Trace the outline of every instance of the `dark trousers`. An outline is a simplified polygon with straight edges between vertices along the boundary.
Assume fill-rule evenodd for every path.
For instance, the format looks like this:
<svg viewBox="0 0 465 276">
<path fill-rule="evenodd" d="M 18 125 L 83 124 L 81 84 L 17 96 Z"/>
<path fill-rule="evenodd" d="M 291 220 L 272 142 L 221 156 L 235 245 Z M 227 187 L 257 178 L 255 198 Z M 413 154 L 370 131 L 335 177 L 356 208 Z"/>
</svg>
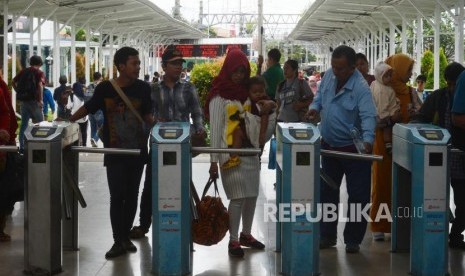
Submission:
<svg viewBox="0 0 465 276">
<path fill-rule="evenodd" d="M 451 185 L 453 190 L 454 196 L 454 202 L 456 206 L 455 213 L 455 217 L 452 223 L 451 232 L 450 230 L 449 238 L 451 242 L 458 242 L 463 241 L 462 231 L 465 231 L 465 179 L 451 179 Z"/>
<path fill-rule="evenodd" d="M 137 209 L 138 192 L 144 165 L 142 162 L 120 162 L 114 163 L 106 164 L 107 170 L 107 177 L 110 194 L 110 216 L 113 233 L 114 242 L 120 242 L 129 239 L 129 232 L 133 223 Z"/>
<path fill-rule="evenodd" d="M 79 123 L 79 125 L 81 136 L 82 142 L 82 146 L 86 146 L 87 142 L 87 135 L 88 121 L 87 121 L 83 123 Z"/>
<path fill-rule="evenodd" d="M 335 204 L 336 206 L 336 214 L 338 214 L 338 205 L 340 201 L 339 195 L 340 193 L 339 189 L 344 174 L 346 178 L 349 208 L 346 218 L 351 219 L 350 204 L 357 203 L 361 204 L 361 210 L 370 202 L 371 184 L 371 161 L 361 161 L 350 159 L 341 159 L 326 157 L 322 157 L 322 169 L 333 181 L 339 185 L 336 189 L 327 185 L 322 179 L 321 182 L 321 202 Z M 344 233 L 344 242 L 347 244 L 360 244 L 366 232 L 367 222 L 363 215 L 360 222 L 346 222 Z M 337 228 L 338 220 L 331 222 L 321 222 L 321 237 L 327 239 L 336 240 L 337 236 Z M 339 148 L 332 148 L 322 141 L 322 148 L 347 152 L 356 152 L 355 146 L 351 146 Z"/>
<path fill-rule="evenodd" d="M 143 190 L 141 198 L 140 209 L 139 219 L 141 227 L 148 230 L 150 228 L 152 221 L 152 150 L 150 149 L 149 153 L 149 157 L 146 168 L 145 178 Z"/>
</svg>

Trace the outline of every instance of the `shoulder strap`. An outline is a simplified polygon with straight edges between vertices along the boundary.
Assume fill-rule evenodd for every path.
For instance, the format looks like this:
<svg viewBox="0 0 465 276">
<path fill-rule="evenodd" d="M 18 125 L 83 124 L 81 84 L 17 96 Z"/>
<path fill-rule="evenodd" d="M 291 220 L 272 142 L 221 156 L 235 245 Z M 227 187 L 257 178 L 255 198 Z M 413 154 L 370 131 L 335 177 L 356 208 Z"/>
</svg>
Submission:
<svg viewBox="0 0 465 276">
<path fill-rule="evenodd" d="M 140 115 L 135 109 L 131 102 L 130 101 L 118 85 L 115 80 L 116 79 L 111 79 L 110 82 L 111 83 L 113 87 L 128 107 L 142 124 L 144 123 L 144 121 Z"/>
</svg>

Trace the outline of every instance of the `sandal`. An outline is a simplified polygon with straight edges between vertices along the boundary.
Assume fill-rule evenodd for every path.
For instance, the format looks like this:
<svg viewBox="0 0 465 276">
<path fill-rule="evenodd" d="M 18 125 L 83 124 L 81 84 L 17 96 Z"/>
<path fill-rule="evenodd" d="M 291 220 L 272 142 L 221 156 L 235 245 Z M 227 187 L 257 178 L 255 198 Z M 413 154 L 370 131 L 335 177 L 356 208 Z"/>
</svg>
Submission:
<svg viewBox="0 0 465 276">
<path fill-rule="evenodd" d="M 1 233 L 0 234 L 0 242 L 7 242 L 11 241 L 11 236 L 3 232 Z"/>
</svg>

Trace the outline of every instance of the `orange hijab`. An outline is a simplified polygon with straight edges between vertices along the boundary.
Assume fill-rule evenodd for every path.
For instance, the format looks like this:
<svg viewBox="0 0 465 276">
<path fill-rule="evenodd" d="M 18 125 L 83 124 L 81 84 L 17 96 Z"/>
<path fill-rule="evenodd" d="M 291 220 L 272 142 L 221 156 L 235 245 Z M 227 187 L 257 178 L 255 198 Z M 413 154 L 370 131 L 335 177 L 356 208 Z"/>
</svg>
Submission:
<svg viewBox="0 0 465 276">
<path fill-rule="evenodd" d="M 411 98 L 411 88 L 402 80 L 406 78 L 409 68 L 415 61 L 407 55 L 400 53 L 390 56 L 384 62 L 392 67 L 393 71 L 391 82 L 391 87 L 395 90 L 396 96 L 400 102 L 402 123 L 407 123 L 409 120 L 408 105 L 412 103 Z"/>
</svg>

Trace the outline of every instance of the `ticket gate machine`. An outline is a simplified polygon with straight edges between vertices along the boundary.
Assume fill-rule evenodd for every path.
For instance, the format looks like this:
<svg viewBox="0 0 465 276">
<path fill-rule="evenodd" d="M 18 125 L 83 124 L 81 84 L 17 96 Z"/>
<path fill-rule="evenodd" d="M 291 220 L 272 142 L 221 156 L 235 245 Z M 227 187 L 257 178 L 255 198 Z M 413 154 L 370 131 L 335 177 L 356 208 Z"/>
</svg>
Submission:
<svg viewBox="0 0 465 276">
<path fill-rule="evenodd" d="M 396 124 L 393 129 L 393 135 L 392 214 L 393 215 L 391 249 L 393 251 L 406 251 L 410 249 L 410 274 L 415 275 L 446 275 L 448 270 L 448 251 L 447 247 L 449 220 L 448 215 L 449 193 L 448 151 L 447 144 L 450 138 L 448 131 L 433 125 L 425 124 Z"/>
<path fill-rule="evenodd" d="M 62 271 L 62 248 L 73 250 L 78 250 L 78 199 L 85 208 L 85 203 L 77 185 L 78 173 L 78 155 L 70 150 L 71 145 L 76 145 L 78 141 L 79 127 L 77 123 L 59 122 L 51 124 L 29 126 L 25 132 L 25 159 L 27 163 L 26 169 L 25 200 L 25 272 L 54 274 Z M 66 219 L 62 220 L 63 214 Z"/>
<path fill-rule="evenodd" d="M 276 202 L 278 209 L 276 232 L 276 250 L 281 252 L 281 272 L 285 275 L 319 275 L 319 222 L 310 220 L 307 218 L 317 218 L 317 205 L 320 201 L 320 133 L 316 126 L 306 123 L 278 123 L 277 130 L 277 151 L 276 158 L 277 162 L 276 175 Z M 281 204 L 290 208 L 290 222 L 280 222 L 281 214 L 279 212 Z M 306 210 L 301 210 L 304 205 Z"/>
<path fill-rule="evenodd" d="M 189 122 L 169 122 L 167 123 L 159 123 L 153 128 L 151 136 L 152 152 L 152 193 L 153 222 L 152 271 L 157 275 L 184 275 L 190 273 L 192 269 L 191 250 L 191 226 L 190 193 L 191 165 L 191 149 L 189 132 L 190 128 Z"/>
</svg>

